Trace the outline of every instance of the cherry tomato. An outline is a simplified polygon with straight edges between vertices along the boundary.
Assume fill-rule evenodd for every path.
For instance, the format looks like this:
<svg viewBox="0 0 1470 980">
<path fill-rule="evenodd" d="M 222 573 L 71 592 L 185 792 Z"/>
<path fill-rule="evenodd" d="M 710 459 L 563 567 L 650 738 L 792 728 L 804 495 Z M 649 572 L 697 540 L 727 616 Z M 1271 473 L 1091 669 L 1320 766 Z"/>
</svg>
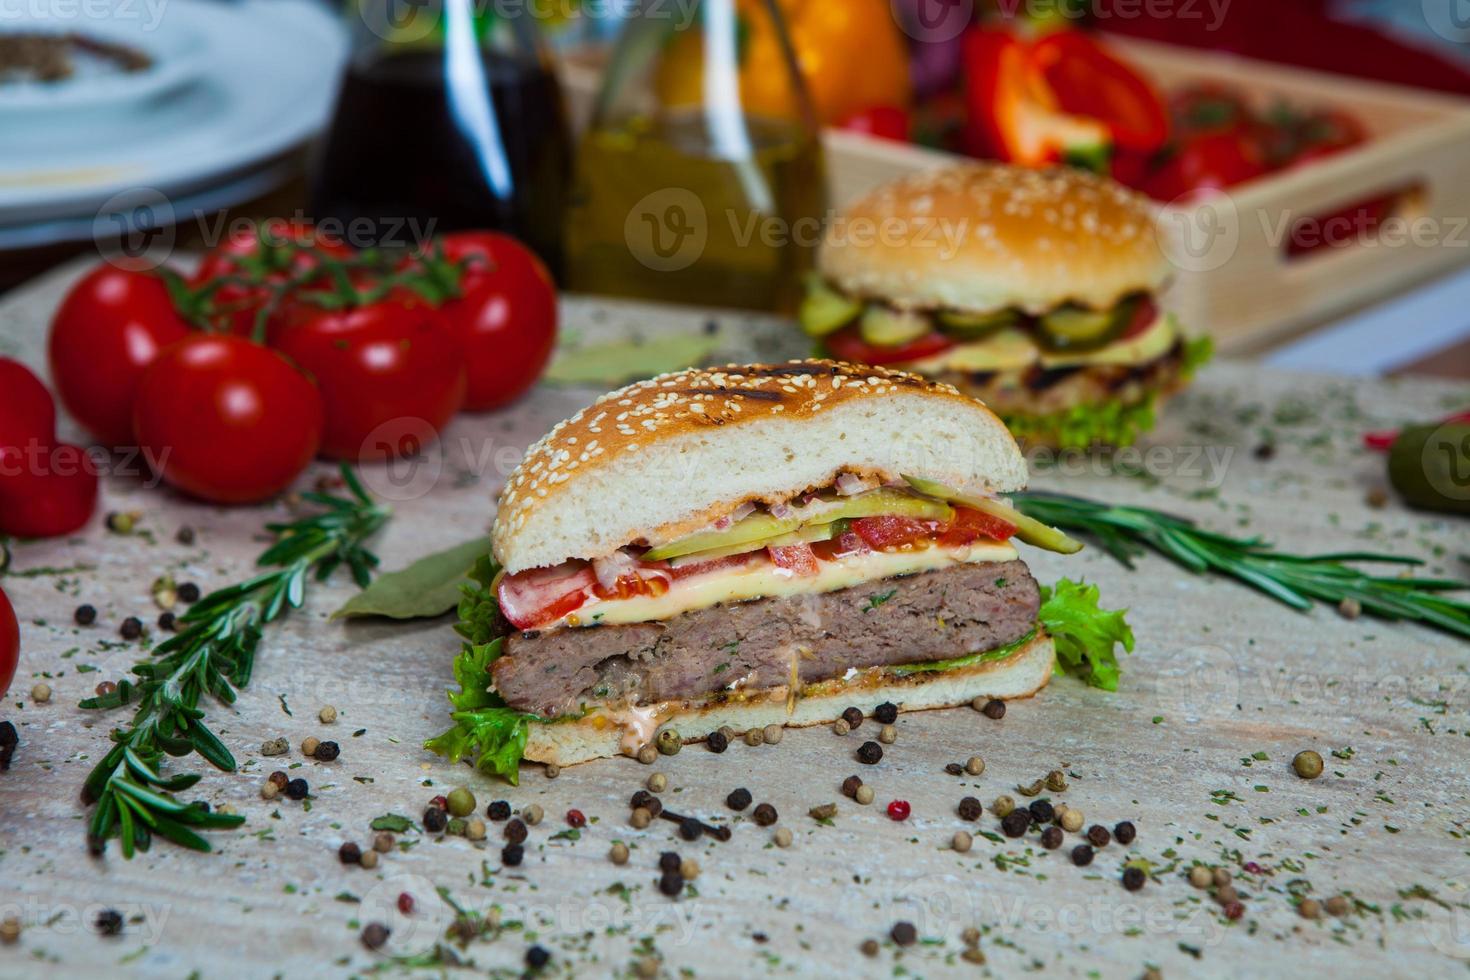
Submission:
<svg viewBox="0 0 1470 980">
<path fill-rule="evenodd" d="M 208 293 L 217 325 L 239 336 L 250 336 L 254 330 L 257 313 L 270 297 L 272 285 L 284 283 L 295 277 L 305 277 L 322 263 L 319 256 L 297 246 L 311 245 L 320 253 L 337 258 L 350 257 L 354 251 L 342 241 L 321 232 L 308 222 L 298 220 L 272 219 L 262 224 L 235 229 L 206 255 L 190 282 L 196 289 L 226 277 L 244 275 L 262 278 L 262 284 L 222 283 Z"/>
<path fill-rule="evenodd" d="M 873 345 L 864 340 L 857 326 L 852 325 L 825 337 L 824 342 L 829 352 L 838 359 L 854 363 L 879 365 L 915 361 L 947 350 L 955 346 L 955 342 L 938 331 L 932 332 L 909 343 L 893 347 Z"/>
<path fill-rule="evenodd" d="M 1198 83 L 1176 91 L 1170 96 L 1170 106 L 1176 131 L 1181 138 L 1209 134 L 1244 131 L 1252 128 L 1255 116 L 1240 92 L 1225 85 L 1214 83 Z"/>
<path fill-rule="evenodd" d="M 150 366 L 139 383 L 134 412 L 135 433 L 151 464 L 160 469 L 164 480 L 183 491 L 212 502 L 230 504 L 262 501 L 284 490 L 318 453 L 323 427 L 323 402 L 315 386 L 281 354 L 238 337 L 196 334 L 168 348 Z"/>
<path fill-rule="evenodd" d="M 132 406 L 139 377 L 161 350 L 188 335 L 190 327 L 175 309 L 163 280 L 154 273 L 103 263 L 87 274 L 69 291 L 52 322 L 48 346 L 51 375 L 62 403 L 76 420 L 102 443 L 114 447 L 132 444 Z"/>
<path fill-rule="evenodd" d="M 1237 185 L 1266 173 L 1268 169 L 1259 146 L 1249 135 L 1237 131 L 1194 137 L 1186 140 L 1162 166 L 1146 182 L 1145 191 L 1157 200 L 1170 201 L 1187 196 L 1197 196 Z"/>
<path fill-rule="evenodd" d="M 12 359 L 0 357 L 0 455 L 9 450 L 21 449 L 34 442 L 46 447 L 55 441 L 56 412 L 52 397 L 40 380 L 24 365 Z"/>
<path fill-rule="evenodd" d="M 1290 163 L 1296 165 L 1331 156 L 1363 143 L 1367 138 L 1367 131 L 1358 119 L 1344 112 L 1333 110 L 1322 110 L 1308 114 L 1296 129 L 1297 149 Z"/>
<path fill-rule="evenodd" d="M 866 134 L 900 142 L 908 142 L 911 125 L 910 114 L 904 108 L 896 106 L 877 106 L 854 114 L 838 122 L 837 127 L 843 130 Z"/>
<path fill-rule="evenodd" d="M 98 472 L 95 460 L 83 449 L 74 445 L 56 443 L 46 446 L 30 445 L 23 454 L 12 451 L 0 459 L 0 534 L 35 538 L 54 537 L 71 533 L 86 524 L 95 510 L 98 488 Z"/>
<path fill-rule="evenodd" d="M 20 643 L 18 622 L 13 608 L 3 589 L 0 589 L 0 698 L 7 692 L 13 679 L 18 662 Z"/>
<path fill-rule="evenodd" d="M 819 570 L 817 559 L 810 545 L 803 543 L 786 546 L 771 546 L 766 549 L 772 561 L 777 568 L 797 577 L 805 577 L 816 575 Z"/>
<path fill-rule="evenodd" d="M 438 243 L 447 259 L 465 264 L 461 282 L 461 296 L 444 304 L 439 311 L 444 322 L 461 340 L 468 376 L 464 410 L 475 412 L 499 408 L 514 401 L 531 388 L 544 371 L 554 349 L 558 321 L 557 298 L 553 281 L 542 260 L 512 237 L 492 232 L 464 232 L 444 236 Z"/>
<path fill-rule="evenodd" d="M 852 522 L 852 528 L 873 550 L 898 547 L 932 535 L 934 523 L 900 516 L 878 516 L 858 519 Z"/>
<path fill-rule="evenodd" d="M 363 461 L 417 454 L 426 440 L 435 439 L 463 404 L 466 387 L 465 359 L 453 334 L 426 303 L 410 295 L 343 310 L 325 310 L 296 306 L 289 315 L 292 321 L 275 334 L 274 346 L 316 379 L 326 409 L 321 452 L 328 457 Z"/>
</svg>

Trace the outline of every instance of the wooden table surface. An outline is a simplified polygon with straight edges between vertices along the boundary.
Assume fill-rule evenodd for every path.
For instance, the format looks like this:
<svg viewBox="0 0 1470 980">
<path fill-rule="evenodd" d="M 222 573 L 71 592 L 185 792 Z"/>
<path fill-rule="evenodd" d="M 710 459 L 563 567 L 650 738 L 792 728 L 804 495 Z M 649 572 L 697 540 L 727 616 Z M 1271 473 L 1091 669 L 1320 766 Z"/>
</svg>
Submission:
<svg viewBox="0 0 1470 980">
<path fill-rule="evenodd" d="M 115 475 L 105 481 L 103 510 L 141 510 L 141 533 L 123 537 L 94 525 L 69 540 L 18 544 L 4 584 L 24 623 L 20 673 L 2 711 L 21 731 L 13 768 L 0 776 L 0 914 L 25 924 L 19 943 L 0 947 L 0 976 L 331 976 L 381 971 L 518 976 L 533 941 L 552 951 L 551 975 L 628 975 L 639 958 L 657 957 L 666 976 L 739 977 L 842 973 L 849 976 L 1138 975 L 1464 975 L 1470 957 L 1470 646 L 1425 629 L 1343 618 L 1330 608 L 1300 615 L 1230 582 L 1200 580 L 1152 557 L 1131 574 L 1092 550 L 1071 558 L 1027 553 L 1039 580 L 1082 576 L 1100 584 L 1106 605 L 1127 606 L 1139 641 L 1115 695 L 1063 678 L 995 722 L 967 708 L 900 716 L 898 738 L 875 768 L 854 761 L 859 734 L 792 730 L 778 746 L 734 745 L 721 756 L 694 745 L 650 768 L 624 758 L 569 769 L 553 780 L 528 765 L 517 788 L 446 763 L 418 747 L 447 723 L 443 693 L 457 646 L 448 620 L 341 625 L 326 618 L 352 591 L 341 580 L 313 590 L 305 611 L 269 630 L 251 684 L 233 710 L 210 704 L 210 720 L 241 764 L 238 773 L 208 772 L 192 794 L 247 815 L 243 829 L 210 835 L 216 851 L 204 856 L 162 844 L 134 860 L 88 857 L 79 787 L 114 722 L 75 707 L 103 679 L 121 677 L 142 651 L 117 639 L 123 617 L 156 618 L 149 583 L 165 572 L 215 588 L 249 573 L 264 522 L 284 515 L 284 506 L 221 511 Z M 1382 460 L 1356 448 L 1360 430 L 1433 416 L 1465 398 L 1465 387 L 1413 381 L 1347 382 L 1221 362 L 1207 369 L 1140 453 L 1036 469 L 1034 485 L 1163 507 L 1218 527 L 1263 533 L 1292 551 L 1379 548 L 1426 557 L 1436 573 L 1470 577 L 1467 523 L 1364 502 L 1382 482 Z M 511 411 L 456 421 L 441 456 L 407 483 L 364 473 L 397 507 L 378 548 L 388 568 L 485 530 L 495 490 L 531 440 L 598 392 L 542 387 Z M 337 862 L 343 840 L 368 841 L 374 816 L 421 813 L 431 796 L 461 784 L 488 801 L 545 807 L 521 868 L 501 869 L 499 824 L 485 843 L 412 834 L 372 872 Z M 1060 767 L 1071 787 L 1053 798 L 1083 810 L 1089 823 L 1135 822 L 1137 841 L 1105 848 L 1086 869 L 1035 843 L 1003 839 L 991 813 L 972 825 L 955 815 L 962 795 L 991 800 Z M 728 358 L 799 354 L 801 341 L 763 319 L 568 301 L 565 331 L 580 343 L 710 329 Z M 44 326 L 74 267 L 10 295 L 0 307 L 0 350 L 41 366 Z M 668 775 L 667 806 L 734 826 L 731 842 L 683 843 L 671 822 L 631 829 L 626 800 L 654 770 Z M 452 954 L 475 969 L 450 969 L 436 948 L 452 916 L 439 891 L 467 910 L 498 911 L 500 928 Z M 1247 911 L 1233 923 L 1184 877 L 1195 861 L 1230 868 Z M 737 785 L 774 804 L 796 839 L 788 850 L 722 804 Z M 677 903 L 657 892 L 657 854 L 668 849 L 697 859 L 704 871 Z M 312 783 L 312 804 L 260 800 L 261 780 L 285 760 Z M 1307 922 L 1295 913 L 1292 894 L 1351 897 L 1348 916 Z M 303 762 L 297 744 L 309 734 L 341 741 L 336 763 Z M 1310 783 L 1291 773 L 1291 756 L 1309 747 L 1325 756 L 1328 772 Z M 367 952 L 357 937 L 370 920 L 393 926 L 387 954 Z M 878 797 L 868 808 L 840 796 L 842 778 L 859 771 Z M 1125 892 L 1118 876 L 1128 858 L 1152 862 L 1147 887 Z M 128 916 L 122 936 L 100 937 L 92 924 L 105 907 Z M 980 753 L 988 764 L 982 777 L 945 775 L 943 765 Z M 886 938 L 896 921 L 914 922 L 923 941 L 901 950 Z M 961 959 L 965 928 L 979 928 L 987 966 Z M 261 758 L 261 741 L 281 735 L 294 744 L 289 760 Z M 575 806 L 592 821 L 574 841 L 560 815 Z M 83 601 L 100 610 L 96 626 L 75 627 L 71 611 Z M 883 814 L 889 800 L 909 800 L 913 815 L 899 824 Z M 42 678 L 55 690 L 49 704 L 32 704 L 27 691 Z M 977 834 L 969 854 L 947 847 L 960 828 Z M 626 867 L 607 860 L 615 839 L 633 848 Z M 828 826 L 806 812 L 831 801 L 839 811 Z M 404 891 L 417 902 L 411 918 L 392 910 Z M 198 529 L 193 547 L 174 542 L 181 525 Z M 858 951 L 868 937 L 883 943 L 873 960 Z M 330 727 L 315 718 L 330 703 L 340 716 Z M 198 757 L 171 762 L 172 771 L 198 770 Z"/>
</svg>

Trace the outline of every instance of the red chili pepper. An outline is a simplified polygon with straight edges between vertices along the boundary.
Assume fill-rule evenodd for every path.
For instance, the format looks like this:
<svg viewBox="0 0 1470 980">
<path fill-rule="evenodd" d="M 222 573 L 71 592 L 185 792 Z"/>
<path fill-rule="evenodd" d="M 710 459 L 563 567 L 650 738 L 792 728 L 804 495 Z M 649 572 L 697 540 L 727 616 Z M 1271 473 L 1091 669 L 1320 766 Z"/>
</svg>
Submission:
<svg viewBox="0 0 1470 980">
<path fill-rule="evenodd" d="M 894 800 L 888 804 L 887 811 L 888 816 L 895 821 L 903 821 L 910 815 L 911 809 L 910 805 L 907 801 L 901 800 Z"/>
<path fill-rule="evenodd" d="M 580 828 L 586 825 L 586 817 L 579 809 L 570 809 L 566 815 L 566 821 L 572 828 Z"/>
<path fill-rule="evenodd" d="M 400 913 L 404 915 L 411 915 L 415 909 L 415 901 L 412 895 L 406 892 L 402 892 L 397 898 L 397 907 Z"/>
<path fill-rule="evenodd" d="M 1362 438 L 1363 444 L 1366 448 L 1377 451 L 1386 452 L 1390 450 L 1400 434 L 1400 430 L 1378 430 L 1365 433 Z M 1455 413 L 1442 419 L 1439 424 L 1446 424 L 1470 422 L 1470 410 Z"/>
</svg>

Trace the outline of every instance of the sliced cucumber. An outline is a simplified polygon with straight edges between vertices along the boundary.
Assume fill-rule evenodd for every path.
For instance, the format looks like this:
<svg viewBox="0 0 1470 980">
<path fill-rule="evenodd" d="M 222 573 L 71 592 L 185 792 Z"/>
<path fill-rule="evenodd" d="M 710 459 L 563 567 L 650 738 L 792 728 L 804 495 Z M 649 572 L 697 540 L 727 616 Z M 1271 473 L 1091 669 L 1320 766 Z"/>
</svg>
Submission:
<svg viewBox="0 0 1470 980">
<path fill-rule="evenodd" d="M 976 510 L 1009 523 L 1017 529 L 1016 536 L 1025 542 L 1041 549 L 1063 554 L 1072 554 L 1082 550 L 1083 544 L 1062 532 L 1025 515 L 1003 500 L 963 494 L 935 481 L 905 475 L 904 479 L 916 490 L 922 493 Z"/>
<path fill-rule="evenodd" d="M 754 514 L 722 530 L 700 532 L 655 548 L 643 555 L 644 560 L 656 561 L 757 543 L 765 543 L 810 525 L 829 524 L 838 520 L 891 515 L 946 522 L 953 517 L 953 509 L 941 501 L 928 499 L 900 490 L 881 488 L 850 497 L 816 501 L 789 517 L 777 518 L 767 513 Z"/>
<path fill-rule="evenodd" d="M 861 304 L 835 291 L 818 276 L 812 276 L 808 281 L 807 291 L 799 309 L 798 318 L 803 331 L 811 337 L 823 337 L 840 329 L 856 318 L 862 310 Z"/>
<path fill-rule="evenodd" d="M 1072 306 L 1062 307 L 1040 318 L 1040 328 L 1043 341 L 1053 350 L 1093 350 L 1105 346 L 1117 337 L 1132 318 L 1134 306 L 1131 302 L 1124 302 L 1108 310 L 1098 311 Z"/>
<path fill-rule="evenodd" d="M 1016 324 L 1020 318 L 1017 310 L 1008 309 L 982 314 L 972 314 L 955 311 L 947 311 L 939 313 L 937 318 L 941 328 L 946 334 L 966 340 L 973 340 L 985 337 Z"/>
<path fill-rule="evenodd" d="M 878 305 L 871 305 L 863 313 L 859 328 L 864 341 L 875 346 L 896 347 L 909 343 L 933 331 L 933 325 L 926 315 L 912 311 L 902 311 Z"/>
</svg>

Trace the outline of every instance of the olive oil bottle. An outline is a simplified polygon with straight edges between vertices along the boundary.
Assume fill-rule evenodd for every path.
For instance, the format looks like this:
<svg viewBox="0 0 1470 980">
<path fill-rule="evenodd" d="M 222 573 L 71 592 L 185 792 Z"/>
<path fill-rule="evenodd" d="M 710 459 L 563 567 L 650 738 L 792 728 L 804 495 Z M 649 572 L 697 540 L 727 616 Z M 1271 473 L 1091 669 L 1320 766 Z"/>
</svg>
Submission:
<svg viewBox="0 0 1470 980">
<path fill-rule="evenodd" d="M 821 236 L 826 203 L 824 162 L 817 130 L 778 8 L 772 0 L 699 0 L 686 23 L 671 19 L 668 4 L 649 4 L 626 25 L 610 64 L 590 127 L 580 146 L 564 238 L 569 286 L 574 290 L 693 304 L 787 311 L 794 309 Z M 788 115 L 751 111 L 748 106 L 755 102 L 796 106 Z M 773 85 L 789 86 L 785 101 L 768 98 Z M 770 39 L 764 48 L 751 37 Z"/>
</svg>

